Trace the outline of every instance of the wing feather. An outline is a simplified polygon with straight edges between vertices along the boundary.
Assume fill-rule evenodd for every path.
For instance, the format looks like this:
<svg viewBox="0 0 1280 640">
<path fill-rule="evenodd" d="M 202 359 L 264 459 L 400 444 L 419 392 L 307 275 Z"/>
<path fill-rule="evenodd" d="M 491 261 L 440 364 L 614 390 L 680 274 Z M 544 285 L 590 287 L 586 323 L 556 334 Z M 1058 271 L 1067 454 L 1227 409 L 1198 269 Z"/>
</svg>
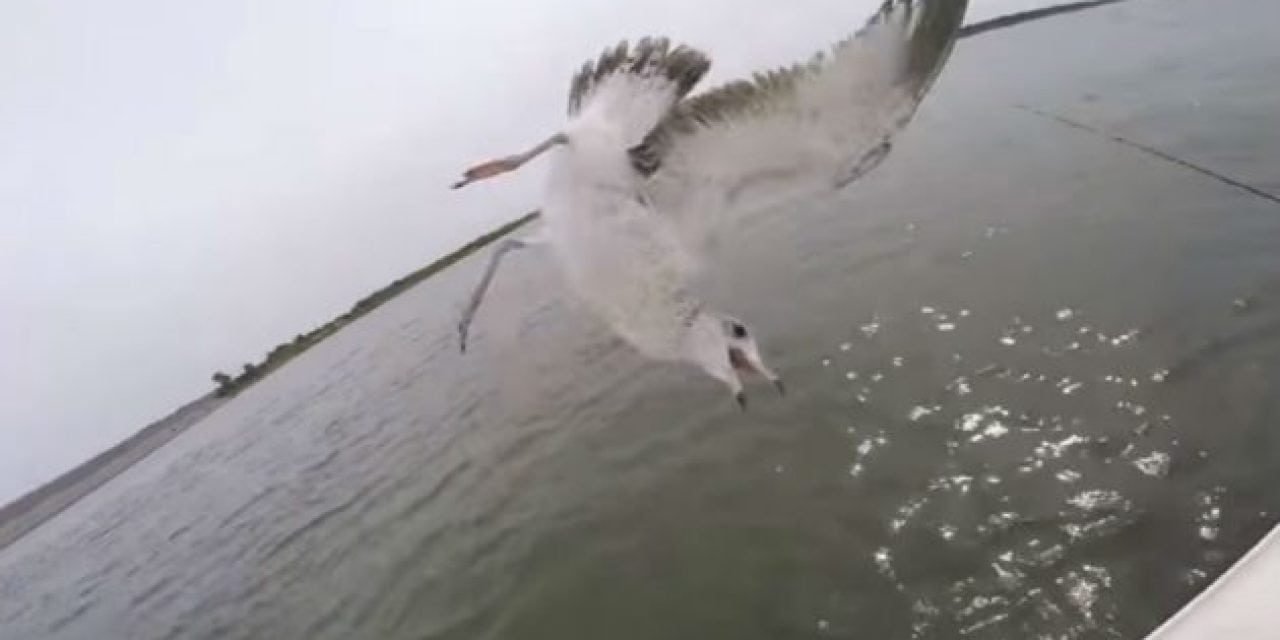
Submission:
<svg viewBox="0 0 1280 640">
<path fill-rule="evenodd" d="M 678 217 L 703 218 L 702 225 L 710 212 L 732 215 L 838 189 L 875 167 L 888 153 L 893 135 L 907 124 L 948 58 L 962 23 L 968 0 L 886 0 L 869 22 L 854 35 L 801 64 L 757 74 L 751 79 L 736 81 L 677 103 L 630 153 L 634 167 L 646 177 L 646 193 L 655 208 Z"/>
<path fill-rule="evenodd" d="M 568 113 L 571 119 L 600 118 L 621 129 L 630 144 L 636 144 L 653 129 L 677 102 L 685 97 L 709 70 L 710 61 L 701 51 L 682 45 L 673 47 L 668 39 L 645 37 L 632 45 L 625 41 L 603 51 L 597 59 L 587 61 L 571 80 L 568 101 Z"/>
</svg>

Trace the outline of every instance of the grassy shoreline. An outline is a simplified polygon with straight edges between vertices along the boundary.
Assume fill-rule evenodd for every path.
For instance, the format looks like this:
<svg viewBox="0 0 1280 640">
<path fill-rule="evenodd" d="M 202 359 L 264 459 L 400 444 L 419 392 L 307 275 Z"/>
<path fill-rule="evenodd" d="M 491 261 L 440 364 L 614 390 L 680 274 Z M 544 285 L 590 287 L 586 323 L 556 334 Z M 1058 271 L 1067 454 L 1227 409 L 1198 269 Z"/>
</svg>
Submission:
<svg viewBox="0 0 1280 640">
<path fill-rule="evenodd" d="M 357 301 L 349 311 L 317 328 L 275 348 L 258 364 L 247 364 L 240 375 L 215 374 L 214 379 L 219 385 L 217 389 L 181 407 L 171 414 L 147 426 L 119 443 L 0 508 L 0 551 L 71 506 L 212 413 L 237 394 L 344 327 L 430 277 L 527 224 L 537 217 L 538 212 L 532 212 L 475 239 L 432 263 L 403 277 Z"/>
<path fill-rule="evenodd" d="M 212 378 L 218 387 L 214 394 L 220 397 L 232 397 L 311 347 L 431 276 L 527 224 L 538 216 L 538 211 L 533 211 L 477 238 L 430 264 L 403 277 L 357 301 L 349 311 L 305 334 L 298 334 L 293 341 L 282 343 L 269 352 L 261 362 L 245 364 L 241 373 L 235 376 L 220 372 L 215 373 Z"/>
</svg>

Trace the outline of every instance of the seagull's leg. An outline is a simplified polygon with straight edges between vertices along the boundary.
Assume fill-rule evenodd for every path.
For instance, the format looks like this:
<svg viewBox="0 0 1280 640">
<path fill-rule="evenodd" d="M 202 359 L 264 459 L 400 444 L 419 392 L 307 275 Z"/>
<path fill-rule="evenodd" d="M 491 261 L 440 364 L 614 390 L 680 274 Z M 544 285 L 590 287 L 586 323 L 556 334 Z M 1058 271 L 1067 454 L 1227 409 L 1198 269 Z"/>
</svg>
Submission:
<svg viewBox="0 0 1280 640">
<path fill-rule="evenodd" d="M 886 158 L 891 150 L 892 146 L 889 140 L 885 139 L 878 145 L 867 152 L 837 178 L 835 185 L 836 189 L 841 189 L 855 181 L 875 168 Z"/>
<path fill-rule="evenodd" d="M 545 244 L 545 237 L 540 231 L 523 238 L 509 238 L 501 241 L 492 255 L 485 271 L 473 292 L 470 300 L 462 315 L 458 325 L 460 344 L 460 350 L 465 353 L 467 345 L 469 328 L 489 286 L 504 256 L 512 251 Z"/>
<path fill-rule="evenodd" d="M 568 143 L 568 137 L 561 133 L 557 133 L 526 152 L 483 163 L 467 170 L 464 174 L 463 179 L 453 184 L 451 188 L 456 190 L 475 182 L 513 171 L 557 145 Z"/>
</svg>

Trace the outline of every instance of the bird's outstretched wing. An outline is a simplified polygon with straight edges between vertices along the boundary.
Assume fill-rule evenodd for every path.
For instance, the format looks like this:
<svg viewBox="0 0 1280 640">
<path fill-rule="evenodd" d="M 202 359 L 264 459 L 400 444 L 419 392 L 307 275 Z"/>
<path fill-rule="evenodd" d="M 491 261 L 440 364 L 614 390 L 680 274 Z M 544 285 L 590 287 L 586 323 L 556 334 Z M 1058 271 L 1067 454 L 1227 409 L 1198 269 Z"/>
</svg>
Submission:
<svg viewBox="0 0 1280 640">
<path fill-rule="evenodd" d="M 654 208 L 678 218 L 677 223 L 711 226 L 724 222 L 717 217 L 776 206 L 798 198 L 835 190 L 869 171 L 889 152 L 892 136 L 909 121 L 950 54 L 963 20 L 968 0 L 886 0 L 864 29 L 804 64 L 756 75 L 686 99 L 676 104 L 630 153 L 633 165 L 646 176 L 645 189 Z"/>
<path fill-rule="evenodd" d="M 653 130 L 676 103 L 685 97 L 709 70 L 710 62 L 702 52 L 684 45 L 673 46 L 667 38 L 646 37 L 639 40 L 633 45 L 624 40 L 613 47 L 605 49 L 597 59 L 587 61 L 571 80 L 568 102 L 568 114 L 572 120 L 586 118 L 617 128 L 628 145 L 638 144 Z"/>
</svg>

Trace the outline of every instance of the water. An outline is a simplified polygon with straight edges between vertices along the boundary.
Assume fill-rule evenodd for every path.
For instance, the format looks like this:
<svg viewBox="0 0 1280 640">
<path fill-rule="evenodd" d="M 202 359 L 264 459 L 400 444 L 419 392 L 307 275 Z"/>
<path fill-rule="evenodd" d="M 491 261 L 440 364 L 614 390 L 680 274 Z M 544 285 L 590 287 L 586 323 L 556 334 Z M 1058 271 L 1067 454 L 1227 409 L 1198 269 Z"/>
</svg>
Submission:
<svg viewBox="0 0 1280 640">
<path fill-rule="evenodd" d="M 1280 192 L 1280 135 L 1271 122 L 1280 99 L 1280 52 L 1269 33 L 1280 12 L 1264 2 L 1155 1 L 1029 25 L 965 42 L 917 122 L 888 162 L 836 204 L 756 219 L 722 245 L 713 299 L 756 325 L 767 354 L 787 377 L 792 393 L 783 400 L 756 386 L 750 412 L 739 413 L 716 384 L 691 370 L 644 362 L 577 309 L 537 255 L 519 255 L 495 284 L 470 354 L 457 355 L 451 323 L 482 263 L 474 259 L 419 287 L 298 359 L 108 486 L 0 555 L 0 638 L 952 638 L 1137 638 L 1193 595 L 1277 521 L 1280 506 L 1280 272 L 1280 212 L 1275 205 L 1136 151 L 1015 109 L 1020 104 L 1067 115 Z"/>
</svg>

